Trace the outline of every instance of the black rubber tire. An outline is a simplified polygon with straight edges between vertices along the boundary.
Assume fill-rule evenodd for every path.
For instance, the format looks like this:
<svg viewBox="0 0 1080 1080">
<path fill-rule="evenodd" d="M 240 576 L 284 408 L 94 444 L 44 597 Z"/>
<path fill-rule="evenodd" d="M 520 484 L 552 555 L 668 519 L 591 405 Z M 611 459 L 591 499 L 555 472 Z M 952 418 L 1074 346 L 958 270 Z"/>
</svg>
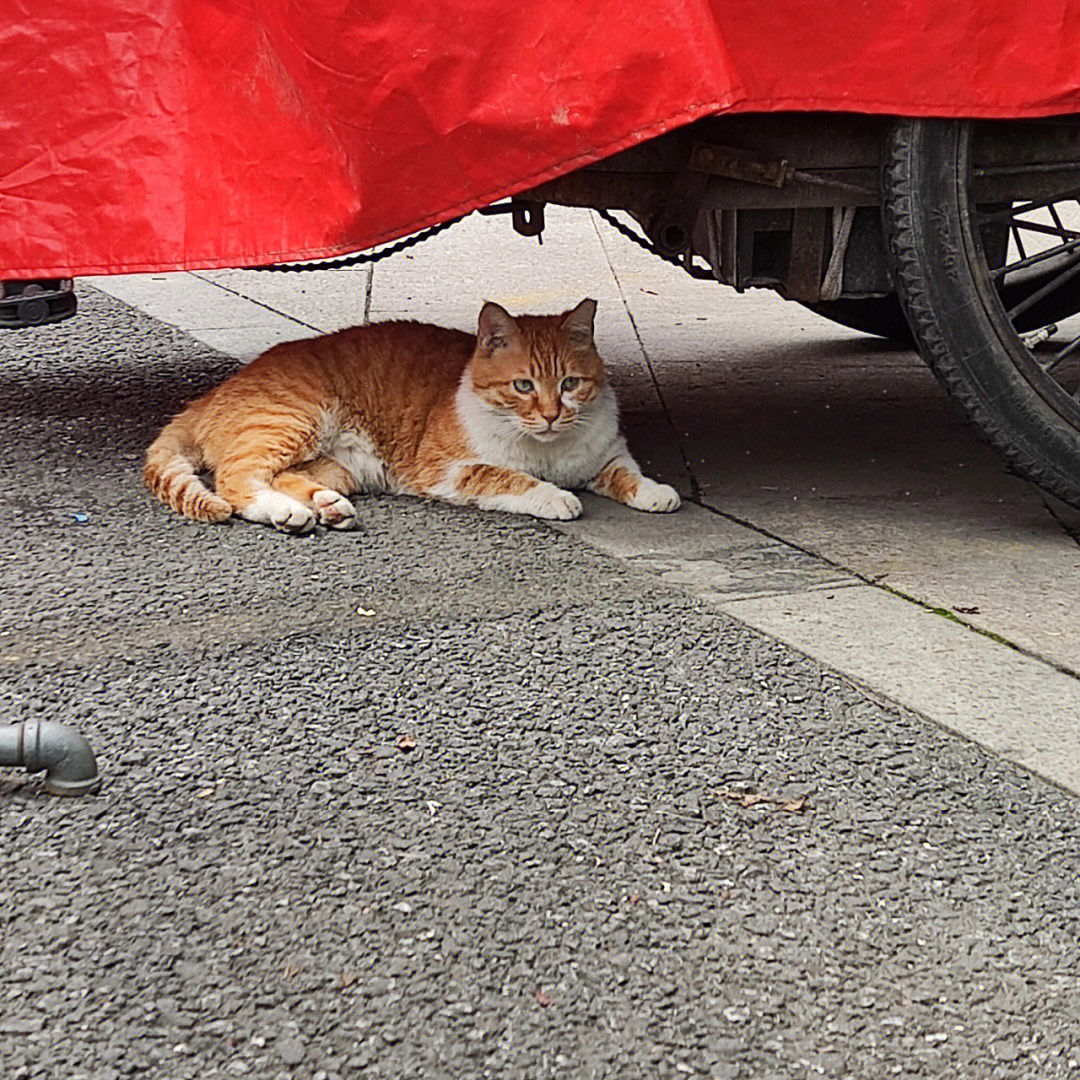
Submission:
<svg viewBox="0 0 1080 1080">
<path fill-rule="evenodd" d="M 1080 404 L 1042 370 L 1024 345 L 992 283 L 969 198 L 971 123 L 966 121 L 904 120 L 896 122 L 887 138 L 883 156 L 882 190 L 884 227 L 892 272 L 901 304 L 922 355 L 953 398 L 991 444 L 1001 451 L 1020 474 L 1072 505 L 1080 507 Z"/>
<path fill-rule="evenodd" d="M 805 307 L 831 321 L 857 331 L 888 339 L 903 345 L 913 346 L 914 340 L 901 307 L 895 294 L 880 297 L 856 298 L 840 298 L 836 300 L 804 303 Z"/>
</svg>

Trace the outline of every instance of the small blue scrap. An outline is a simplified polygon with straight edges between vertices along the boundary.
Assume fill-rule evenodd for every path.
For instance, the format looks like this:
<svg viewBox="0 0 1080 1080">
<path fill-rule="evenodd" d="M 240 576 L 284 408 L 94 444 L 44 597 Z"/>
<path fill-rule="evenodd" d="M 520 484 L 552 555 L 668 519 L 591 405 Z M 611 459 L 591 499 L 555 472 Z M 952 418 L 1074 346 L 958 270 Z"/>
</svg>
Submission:
<svg viewBox="0 0 1080 1080">
<path fill-rule="evenodd" d="M 89 521 L 90 517 L 88 513 L 79 511 L 81 512 L 75 512 L 71 515 L 77 523 L 84 524 Z"/>
</svg>

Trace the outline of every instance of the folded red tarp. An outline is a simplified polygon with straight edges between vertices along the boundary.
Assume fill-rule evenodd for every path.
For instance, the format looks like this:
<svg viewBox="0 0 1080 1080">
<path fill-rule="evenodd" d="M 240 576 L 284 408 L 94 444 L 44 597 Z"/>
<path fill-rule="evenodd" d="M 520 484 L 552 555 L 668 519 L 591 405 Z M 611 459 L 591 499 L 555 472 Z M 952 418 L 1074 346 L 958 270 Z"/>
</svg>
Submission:
<svg viewBox="0 0 1080 1080">
<path fill-rule="evenodd" d="M 1080 11 L 1074 0 L 836 0 L 666 0 L 547 0 L 543 3 L 467 0 L 411 5 L 391 0 L 6 0 L 0 18 L 0 279 L 237 265 L 324 256 L 368 247 L 496 200 L 707 114 L 723 111 L 836 110 L 895 114 L 1006 117 L 1080 112 Z"/>
</svg>

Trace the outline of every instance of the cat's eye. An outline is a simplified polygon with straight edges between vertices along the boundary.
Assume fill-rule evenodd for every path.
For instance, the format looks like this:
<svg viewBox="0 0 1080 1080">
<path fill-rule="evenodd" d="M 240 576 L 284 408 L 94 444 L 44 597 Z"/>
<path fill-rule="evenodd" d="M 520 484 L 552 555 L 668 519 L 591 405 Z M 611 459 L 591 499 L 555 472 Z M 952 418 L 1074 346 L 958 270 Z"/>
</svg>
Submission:
<svg viewBox="0 0 1080 1080">
<path fill-rule="evenodd" d="M 527 394 L 532 392 L 534 388 L 534 385 L 532 381 L 528 379 L 517 379 L 512 383 L 516 391 L 522 394 Z"/>
<path fill-rule="evenodd" d="M 564 378 L 561 385 L 562 392 L 570 392 L 578 388 L 580 384 L 581 378 L 574 376 Z"/>
</svg>

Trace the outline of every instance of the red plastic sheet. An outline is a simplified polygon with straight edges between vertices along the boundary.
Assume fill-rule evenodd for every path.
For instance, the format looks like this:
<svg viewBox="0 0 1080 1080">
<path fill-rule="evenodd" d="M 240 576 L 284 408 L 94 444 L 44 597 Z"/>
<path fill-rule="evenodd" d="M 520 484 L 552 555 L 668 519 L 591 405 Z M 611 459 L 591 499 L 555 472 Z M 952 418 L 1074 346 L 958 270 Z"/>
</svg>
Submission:
<svg viewBox="0 0 1080 1080">
<path fill-rule="evenodd" d="M 1080 112 L 1080 12 L 1073 0 L 836 0 L 667 0 L 547 0 L 543 3 L 474 0 L 410 5 L 387 0 L 6 0 L 0 18 L 0 277 L 40 277 L 240 265 L 326 256 L 374 245 L 494 201 L 707 114 L 723 111 L 836 110 L 918 115 L 1001 117 Z"/>
</svg>

